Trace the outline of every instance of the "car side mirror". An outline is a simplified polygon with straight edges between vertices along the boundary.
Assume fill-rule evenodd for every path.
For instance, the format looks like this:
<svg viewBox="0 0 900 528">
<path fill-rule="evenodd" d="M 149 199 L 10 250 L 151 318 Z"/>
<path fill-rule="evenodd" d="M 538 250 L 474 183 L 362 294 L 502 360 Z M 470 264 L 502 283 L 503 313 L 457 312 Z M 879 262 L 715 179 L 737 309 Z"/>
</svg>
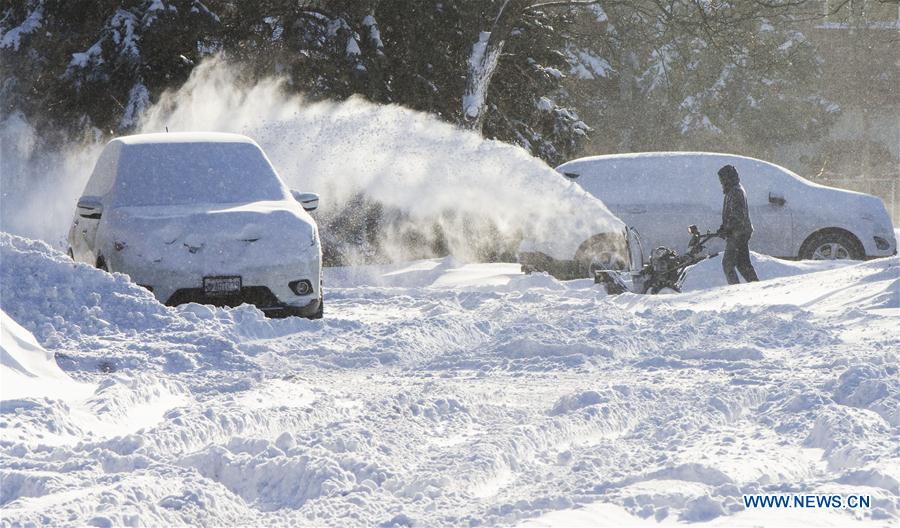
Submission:
<svg viewBox="0 0 900 528">
<path fill-rule="evenodd" d="M 101 219 L 103 208 L 101 198 L 97 196 L 82 196 L 77 203 L 77 214 L 83 218 L 92 219 Z"/>
<path fill-rule="evenodd" d="M 770 192 L 768 196 L 768 200 L 770 204 L 778 206 L 784 206 L 786 202 L 785 198 L 781 195 L 774 193 Z"/>
<path fill-rule="evenodd" d="M 304 210 L 309 211 L 313 211 L 318 208 L 319 200 L 319 195 L 315 193 L 301 192 L 293 190 L 291 192 L 295 200 L 300 203 Z"/>
</svg>

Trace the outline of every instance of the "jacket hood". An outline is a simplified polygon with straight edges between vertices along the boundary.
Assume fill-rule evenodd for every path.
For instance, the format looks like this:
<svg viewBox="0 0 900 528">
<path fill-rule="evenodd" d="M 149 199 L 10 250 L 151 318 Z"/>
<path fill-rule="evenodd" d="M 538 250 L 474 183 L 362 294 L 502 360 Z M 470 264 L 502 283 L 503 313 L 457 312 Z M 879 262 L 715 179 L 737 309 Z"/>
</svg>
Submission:
<svg viewBox="0 0 900 528">
<path fill-rule="evenodd" d="M 720 182 L 724 188 L 731 188 L 740 185 L 740 181 L 738 173 L 734 166 L 730 165 L 724 165 L 718 172 Z"/>
</svg>

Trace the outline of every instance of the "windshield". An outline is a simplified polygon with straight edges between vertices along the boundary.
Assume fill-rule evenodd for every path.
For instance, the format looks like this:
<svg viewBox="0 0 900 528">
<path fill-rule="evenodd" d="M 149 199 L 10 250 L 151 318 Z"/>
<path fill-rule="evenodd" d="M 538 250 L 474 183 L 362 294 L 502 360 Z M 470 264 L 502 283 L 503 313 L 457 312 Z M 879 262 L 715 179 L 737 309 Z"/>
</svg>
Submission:
<svg viewBox="0 0 900 528">
<path fill-rule="evenodd" d="M 271 200 L 281 200 L 286 198 L 284 187 L 268 161 L 257 146 L 249 143 L 224 143 L 165 143 L 130 145 L 124 149 L 119 163 L 114 203 L 121 206 L 173 205 L 237 203 Z"/>
</svg>

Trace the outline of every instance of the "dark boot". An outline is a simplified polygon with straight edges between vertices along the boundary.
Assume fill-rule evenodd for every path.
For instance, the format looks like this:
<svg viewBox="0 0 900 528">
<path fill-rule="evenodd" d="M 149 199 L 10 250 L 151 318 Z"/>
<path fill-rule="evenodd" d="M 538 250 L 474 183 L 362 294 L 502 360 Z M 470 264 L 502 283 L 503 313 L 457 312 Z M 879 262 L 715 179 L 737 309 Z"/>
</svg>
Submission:
<svg viewBox="0 0 900 528">
<path fill-rule="evenodd" d="M 744 266 L 738 266 L 738 270 L 745 280 L 747 282 L 753 282 L 760 281 L 752 265 L 753 264 L 748 264 Z"/>
</svg>

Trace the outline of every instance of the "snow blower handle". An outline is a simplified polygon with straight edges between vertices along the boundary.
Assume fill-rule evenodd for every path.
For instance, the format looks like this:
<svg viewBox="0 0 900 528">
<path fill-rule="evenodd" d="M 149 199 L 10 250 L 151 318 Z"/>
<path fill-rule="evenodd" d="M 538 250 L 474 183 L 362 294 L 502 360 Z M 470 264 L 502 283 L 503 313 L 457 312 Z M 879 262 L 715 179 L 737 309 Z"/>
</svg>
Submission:
<svg viewBox="0 0 900 528">
<path fill-rule="evenodd" d="M 688 252 L 690 256 L 695 256 L 706 248 L 703 247 L 710 239 L 721 236 L 719 231 L 713 232 L 707 230 L 706 234 L 701 234 L 697 226 L 695 225 L 689 225 L 688 230 L 691 235 L 691 239 L 688 244 L 689 251 Z"/>
</svg>

